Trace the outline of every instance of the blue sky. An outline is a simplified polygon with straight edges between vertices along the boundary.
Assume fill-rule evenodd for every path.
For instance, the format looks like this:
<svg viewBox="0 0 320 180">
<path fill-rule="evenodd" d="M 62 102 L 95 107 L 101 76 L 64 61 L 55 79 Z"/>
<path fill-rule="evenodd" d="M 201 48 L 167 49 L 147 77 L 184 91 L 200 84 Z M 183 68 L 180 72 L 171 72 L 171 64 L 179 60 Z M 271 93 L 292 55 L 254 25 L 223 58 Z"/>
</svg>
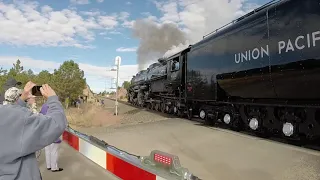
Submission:
<svg viewBox="0 0 320 180">
<path fill-rule="evenodd" d="M 88 84 L 96 92 L 102 91 L 106 88 L 109 92 L 112 83 L 111 78 L 115 76 L 115 72 L 106 72 L 114 63 L 114 57 L 119 56 L 123 57 L 120 69 L 120 82 L 128 80 L 138 71 L 136 50 L 139 46 L 139 40 L 132 37 L 132 27 L 136 19 L 145 19 L 160 26 L 165 23 L 174 23 L 190 36 L 190 42 L 196 42 L 203 34 L 228 22 L 251 9 L 267 2 L 266 0 L 204 0 L 200 1 L 188 0 L 164 0 L 160 1 L 148 0 L 119 0 L 115 1 L 107 0 L 52 0 L 30 1 L 16 0 L 12 1 L 4 0 L 0 2 L 0 67 L 9 68 L 18 57 L 27 69 L 32 68 L 36 73 L 44 69 L 51 71 L 64 61 L 71 59 L 75 60 L 85 72 Z"/>
</svg>

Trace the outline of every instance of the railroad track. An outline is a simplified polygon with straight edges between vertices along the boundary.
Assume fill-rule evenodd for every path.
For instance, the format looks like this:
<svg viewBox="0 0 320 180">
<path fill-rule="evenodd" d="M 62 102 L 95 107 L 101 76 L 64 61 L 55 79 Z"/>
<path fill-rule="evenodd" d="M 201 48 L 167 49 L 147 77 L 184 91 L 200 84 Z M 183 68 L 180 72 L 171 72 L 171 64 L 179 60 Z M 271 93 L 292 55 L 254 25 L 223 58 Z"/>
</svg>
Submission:
<svg viewBox="0 0 320 180">
<path fill-rule="evenodd" d="M 306 144 L 302 145 L 298 144 L 294 141 L 286 140 L 276 137 L 270 137 L 266 138 L 258 136 L 255 134 L 250 132 L 244 131 L 236 131 L 238 132 L 231 130 L 226 126 L 222 124 L 218 124 L 214 126 L 215 128 L 220 128 L 224 130 L 231 131 L 234 133 L 240 133 L 246 135 L 257 137 L 264 139 L 273 141 L 297 147 L 305 148 L 309 150 L 315 150 L 320 152 L 320 144 L 319 142 L 315 142 L 311 144 Z M 122 100 L 118 100 L 118 102 L 135 108 L 142 109 L 146 109 L 149 111 L 162 116 L 172 118 L 178 118 L 177 116 L 170 114 L 164 113 L 154 110 L 148 109 L 144 107 L 135 106 L 127 102 Z M 203 126 L 210 128 L 214 128 L 213 127 L 213 126 L 205 125 L 203 120 L 199 119 L 201 118 L 194 117 L 189 121 L 195 121 L 201 123 L 203 123 Z M 115 101 L 115 99 L 109 98 L 105 98 L 112 101 Z M 187 117 L 186 120 L 188 120 Z"/>
</svg>

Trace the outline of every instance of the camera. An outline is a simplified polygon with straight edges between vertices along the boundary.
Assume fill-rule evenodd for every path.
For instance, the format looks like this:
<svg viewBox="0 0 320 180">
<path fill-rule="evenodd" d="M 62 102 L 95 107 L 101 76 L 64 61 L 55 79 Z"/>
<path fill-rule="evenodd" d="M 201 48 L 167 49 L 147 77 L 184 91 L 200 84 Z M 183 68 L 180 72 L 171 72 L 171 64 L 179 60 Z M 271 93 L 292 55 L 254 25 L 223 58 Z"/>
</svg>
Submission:
<svg viewBox="0 0 320 180">
<path fill-rule="evenodd" d="M 40 88 L 43 86 L 39 86 L 37 85 L 33 87 L 32 90 L 32 95 L 37 96 L 42 96 L 42 94 L 40 90 Z"/>
</svg>

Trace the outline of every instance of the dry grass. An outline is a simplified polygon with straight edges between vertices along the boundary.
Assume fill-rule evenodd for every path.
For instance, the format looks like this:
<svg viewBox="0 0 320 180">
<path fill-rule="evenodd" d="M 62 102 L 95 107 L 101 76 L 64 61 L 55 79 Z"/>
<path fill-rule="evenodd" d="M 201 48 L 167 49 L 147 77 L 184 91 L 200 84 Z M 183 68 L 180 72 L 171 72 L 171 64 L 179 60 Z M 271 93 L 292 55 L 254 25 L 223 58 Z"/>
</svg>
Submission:
<svg viewBox="0 0 320 180">
<path fill-rule="evenodd" d="M 92 125 L 92 121 L 90 120 L 90 116 L 91 116 L 98 110 L 95 108 L 91 107 L 87 105 L 83 105 L 83 107 L 79 109 L 72 107 L 71 107 L 66 110 L 65 110 L 67 118 L 68 121 L 70 125 L 73 125 L 81 127 L 89 127 Z"/>
<path fill-rule="evenodd" d="M 66 110 L 66 115 L 70 126 L 83 127 L 104 127 L 108 126 L 113 125 L 120 121 L 120 117 L 115 117 L 111 112 L 107 111 L 100 106 L 96 104 L 82 104 L 82 107 L 79 109 L 72 107 Z"/>
</svg>

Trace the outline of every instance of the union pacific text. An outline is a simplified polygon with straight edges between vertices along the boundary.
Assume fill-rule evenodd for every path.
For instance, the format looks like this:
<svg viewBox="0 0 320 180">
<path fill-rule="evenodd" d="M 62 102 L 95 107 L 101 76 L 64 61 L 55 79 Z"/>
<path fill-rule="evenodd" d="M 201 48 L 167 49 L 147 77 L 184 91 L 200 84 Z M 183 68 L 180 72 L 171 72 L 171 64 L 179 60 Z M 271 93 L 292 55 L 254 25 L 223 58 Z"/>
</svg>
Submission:
<svg viewBox="0 0 320 180">
<path fill-rule="evenodd" d="M 294 39 L 289 39 L 285 41 L 279 41 L 277 45 L 278 51 L 277 49 L 278 54 L 280 54 L 306 49 L 304 48 L 309 48 L 316 47 L 317 43 L 320 39 L 320 31 L 316 31 L 305 35 L 302 35 L 298 36 Z M 266 47 L 255 48 L 251 50 L 248 50 L 244 52 L 234 54 L 234 59 L 236 64 L 246 62 L 251 60 L 255 60 L 261 58 L 263 58 L 270 55 L 269 52 L 269 45 L 264 46 Z"/>
</svg>

